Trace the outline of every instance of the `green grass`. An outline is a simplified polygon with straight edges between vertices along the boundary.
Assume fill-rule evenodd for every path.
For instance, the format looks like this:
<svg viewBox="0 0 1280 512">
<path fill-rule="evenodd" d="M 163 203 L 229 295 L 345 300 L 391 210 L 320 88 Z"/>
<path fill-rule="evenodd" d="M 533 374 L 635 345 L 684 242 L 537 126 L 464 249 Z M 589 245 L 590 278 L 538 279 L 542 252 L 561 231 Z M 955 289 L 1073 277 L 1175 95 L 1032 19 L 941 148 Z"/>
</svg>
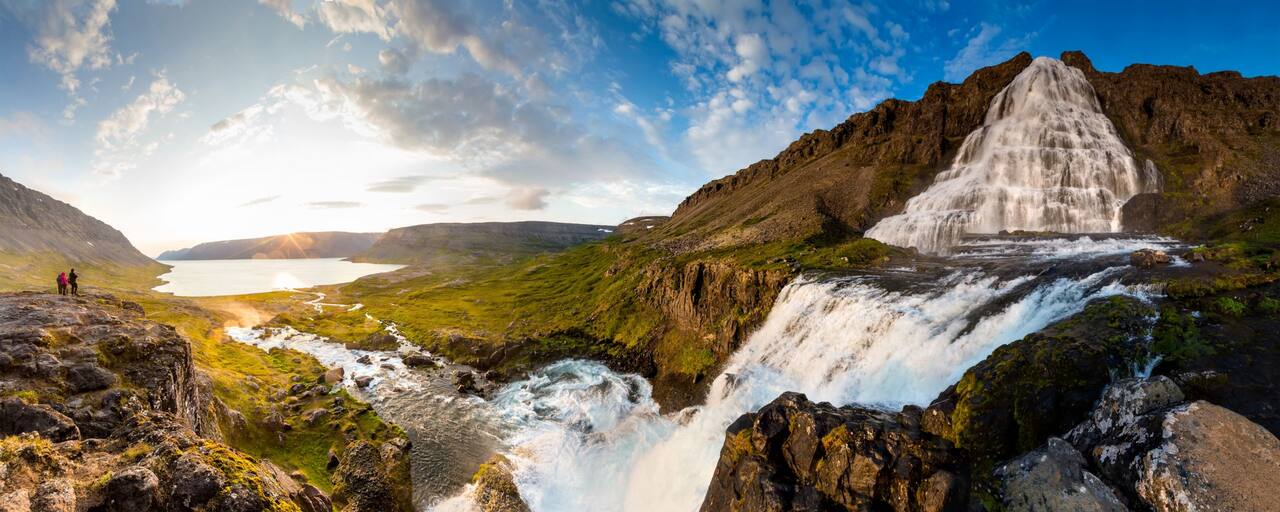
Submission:
<svg viewBox="0 0 1280 512">
<path fill-rule="evenodd" d="M 158 277 L 170 267 L 159 263 L 142 266 L 125 266 L 93 262 L 71 261 L 56 253 L 30 253 L 16 254 L 0 251 L 0 291 L 16 291 L 31 290 L 56 292 L 55 280 L 58 273 L 74 268 L 81 277 L 79 283 L 81 293 L 100 291 L 113 292 L 148 290 L 163 283 Z"/>
</svg>

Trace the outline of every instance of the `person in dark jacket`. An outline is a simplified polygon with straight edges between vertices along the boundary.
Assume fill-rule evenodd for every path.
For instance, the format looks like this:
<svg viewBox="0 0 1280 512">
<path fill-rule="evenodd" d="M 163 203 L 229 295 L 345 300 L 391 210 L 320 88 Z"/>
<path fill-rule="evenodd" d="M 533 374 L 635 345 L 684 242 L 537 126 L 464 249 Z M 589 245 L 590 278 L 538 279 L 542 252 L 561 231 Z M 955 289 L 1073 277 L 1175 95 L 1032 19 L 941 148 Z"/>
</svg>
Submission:
<svg viewBox="0 0 1280 512">
<path fill-rule="evenodd" d="M 58 295 L 65 295 L 67 290 L 67 278 L 65 273 L 59 273 L 57 278 Z"/>
<path fill-rule="evenodd" d="M 78 277 L 79 277 L 74 268 L 72 268 L 68 277 L 68 282 L 70 286 L 70 294 L 78 297 Z"/>
</svg>

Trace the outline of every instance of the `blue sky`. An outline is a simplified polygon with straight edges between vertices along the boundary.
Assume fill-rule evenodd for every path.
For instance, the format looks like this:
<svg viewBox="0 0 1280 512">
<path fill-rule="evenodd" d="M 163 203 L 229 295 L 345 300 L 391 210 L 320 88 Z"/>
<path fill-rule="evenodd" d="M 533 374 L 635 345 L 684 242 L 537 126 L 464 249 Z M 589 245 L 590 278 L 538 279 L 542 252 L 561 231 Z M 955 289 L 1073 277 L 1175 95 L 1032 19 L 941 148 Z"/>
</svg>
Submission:
<svg viewBox="0 0 1280 512">
<path fill-rule="evenodd" d="M 1202 72 L 1234 68 L 1249 76 L 1280 74 L 1280 7 L 1270 1 L 1209 8 L 1198 2 L 968 2 L 937 0 L 856 3 L 839 1 L 780 3 L 745 0 L 628 0 L 581 2 L 566 0 L 56 0 L 0 0 L 0 172 L 76 205 L 121 229 L 148 253 L 202 241 L 310 230 L 377 230 L 425 222 L 538 219 L 610 224 L 640 214 L 665 214 L 698 185 L 775 154 L 803 132 L 828 127 L 888 97 L 915 99 L 935 80 L 958 81 L 977 67 L 997 63 L 1021 51 L 1053 56 L 1070 49 L 1084 50 L 1101 70 L 1115 71 L 1135 62 L 1196 66 Z"/>
</svg>

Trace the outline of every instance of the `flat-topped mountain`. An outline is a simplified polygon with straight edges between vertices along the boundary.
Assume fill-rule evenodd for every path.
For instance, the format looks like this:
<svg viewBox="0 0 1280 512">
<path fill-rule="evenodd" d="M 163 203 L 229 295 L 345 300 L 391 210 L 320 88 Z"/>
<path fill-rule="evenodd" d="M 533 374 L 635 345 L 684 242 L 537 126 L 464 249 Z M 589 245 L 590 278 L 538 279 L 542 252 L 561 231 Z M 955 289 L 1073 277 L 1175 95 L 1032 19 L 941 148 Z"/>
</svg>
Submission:
<svg viewBox="0 0 1280 512">
<path fill-rule="evenodd" d="M 506 262 L 518 257 L 561 250 L 574 245 L 607 237 L 614 232 L 616 226 L 578 224 L 536 221 L 517 222 L 447 223 L 426 224 L 393 229 L 384 235 L 366 251 L 353 257 L 352 261 L 382 263 L 421 264 L 447 263 L 453 264 L 483 261 Z"/>
<path fill-rule="evenodd" d="M 317 258 L 342 258 L 354 256 L 370 248 L 383 233 L 317 232 L 304 232 L 256 238 L 202 243 L 189 248 L 166 251 L 158 256 L 158 260 L 212 260 L 235 259 L 294 259 Z"/>
</svg>

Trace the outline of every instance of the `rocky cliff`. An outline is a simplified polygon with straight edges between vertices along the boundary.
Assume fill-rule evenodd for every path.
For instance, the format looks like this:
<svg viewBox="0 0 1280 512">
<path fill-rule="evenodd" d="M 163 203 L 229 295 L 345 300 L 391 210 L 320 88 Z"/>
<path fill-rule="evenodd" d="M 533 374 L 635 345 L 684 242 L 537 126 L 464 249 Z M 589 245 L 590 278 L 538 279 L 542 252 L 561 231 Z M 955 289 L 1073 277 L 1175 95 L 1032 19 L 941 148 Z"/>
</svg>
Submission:
<svg viewBox="0 0 1280 512">
<path fill-rule="evenodd" d="M 238 436 L 236 423 L 244 418 L 212 397 L 209 381 L 193 362 L 191 344 L 171 327 L 146 320 L 141 305 L 104 295 L 77 297 L 25 293 L 0 295 L 0 437 L 0 510 L 75 510 L 140 511 L 157 510 L 330 511 L 334 502 L 354 510 L 407 509 L 408 498 L 394 493 L 403 491 L 408 469 L 403 447 L 393 442 L 379 444 L 378 474 L 340 472 L 333 501 L 299 473 L 290 474 L 269 461 L 257 459 L 225 444 L 223 439 Z M 344 451 L 335 466 L 368 466 L 355 449 Z M 392 493 L 357 498 L 360 486 L 393 488 Z"/>
<path fill-rule="evenodd" d="M 1194 223 L 1204 216 L 1237 209 L 1280 194 L 1280 77 L 1246 78 L 1233 70 L 1204 74 L 1191 67 L 1133 64 L 1118 72 L 1103 72 L 1094 68 L 1090 60 L 1081 52 L 1067 52 L 1062 55 L 1063 62 L 1084 71 L 1106 113 L 1140 161 L 1150 159 L 1162 173 L 1164 192 L 1156 197 L 1140 197 L 1126 209 L 1126 227 L 1135 230 L 1161 230 L 1185 236 L 1199 234 Z"/>
<path fill-rule="evenodd" d="M 804 135 L 773 159 L 760 161 L 730 176 L 705 184 L 681 203 L 668 223 L 653 230 L 662 245 L 681 251 L 734 246 L 780 240 L 799 240 L 821 235 L 860 233 L 881 217 L 900 210 L 905 200 L 928 184 L 970 131 L 980 126 L 992 98 L 1032 61 L 1029 54 L 1022 53 L 1005 63 L 978 70 L 961 84 L 934 83 L 918 101 L 887 100 L 869 111 L 856 114 L 830 130 L 820 130 Z"/>
<path fill-rule="evenodd" d="M 356 255 L 370 248 L 382 233 L 316 232 L 305 232 L 250 239 L 208 242 L 188 248 L 166 251 L 158 256 L 158 260 L 210 260 L 233 259 L 290 259 L 313 258 L 344 258 Z"/>
<path fill-rule="evenodd" d="M 592 225 L 531 221 L 521 222 L 448 223 L 427 224 L 394 229 L 382 236 L 367 250 L 353 257 L 352 261 L 363 262 L 426 265 L 442 264 L 497 263 L 509 262 L 521 257 L 559 250 L 585 242 L 604 238 L 614 231 L 614 226 Z"/>
</svg>

